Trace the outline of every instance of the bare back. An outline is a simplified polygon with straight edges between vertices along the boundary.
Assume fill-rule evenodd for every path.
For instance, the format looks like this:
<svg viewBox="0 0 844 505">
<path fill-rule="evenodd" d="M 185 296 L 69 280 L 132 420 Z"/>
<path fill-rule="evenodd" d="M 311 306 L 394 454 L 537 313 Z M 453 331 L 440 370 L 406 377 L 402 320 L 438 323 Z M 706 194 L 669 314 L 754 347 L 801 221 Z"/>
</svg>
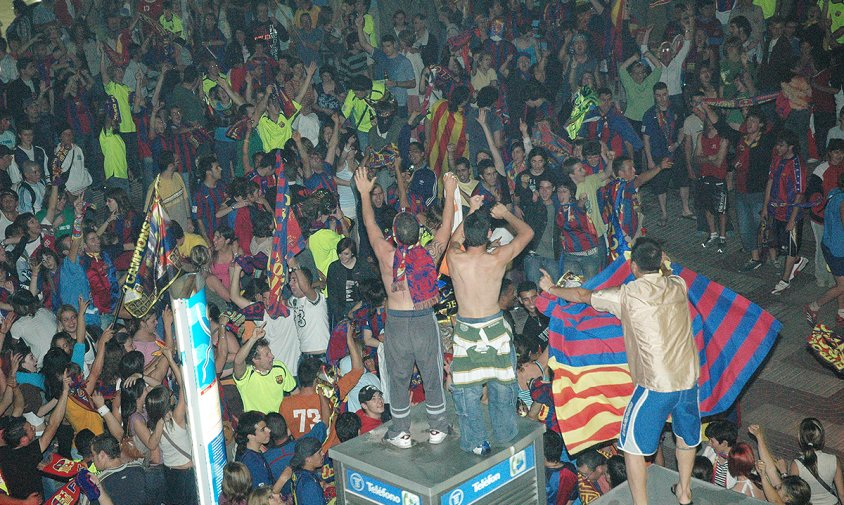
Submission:
<svg viewBox="0 0 844 505">
<path fill-rule="evenodd" d="M 498 302 L 502 280 L 509 262 L 511 258 L 506 254 L 500 254 L 500 247 L 488 253 L 484 247 L 471 248 L 465 251 L 452 246 L 447 253 L 447 259 L 458 307 L 458 315 L 469 318 L 481 318 L 493 315 L 501 311 Z"/>
<path fill-rule="evenodd" d="M 406 280 L 401 281 L 405 284 L 404 289 L 392 291 L 393 281 L 393 265 L 395 249 L 389 242 L 382 238 L 382 243 L 373 248 L 379 264 L 382 279 L 387 295 L 387 308 L 395 310 L 414 310 L 414 304 L 409 290 L 406 285 Z M 432 258 L 435 265 L 437 265 L 442 256 L 444 246 L 434 239 L 425 246 Z"/>
</svg>

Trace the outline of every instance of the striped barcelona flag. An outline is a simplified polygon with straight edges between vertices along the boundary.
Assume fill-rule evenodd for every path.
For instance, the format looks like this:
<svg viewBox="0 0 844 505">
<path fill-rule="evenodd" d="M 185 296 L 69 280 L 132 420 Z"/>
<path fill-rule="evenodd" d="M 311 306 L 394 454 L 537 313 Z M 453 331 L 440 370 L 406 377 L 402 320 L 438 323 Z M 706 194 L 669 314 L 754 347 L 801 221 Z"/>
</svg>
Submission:
<svg viewBox="0 0 844 505">
<path fill-rule="evenodd" d="M 436 173 L 438 180 L 441 180 L 442 174 L 448 170 L 447 148 L 450 143 L 455 145 L 454 159 L 468 155 L 468 149 L 465 118 L 461 110 L 453 113 L 449 110 L 449 101 L 441 100 L 434 104 L 431 110 L 432 138 L 436 140 L 431 143 L 428 155 L 430 168 Z"/>
<path fill-rule="evenodd" d="M 610 314 L 599 312 L 587 305 L 570 303 L 544 294 L 536 300 L 537 308 L 551 318 L 549 334 L 554 401 L 561 432 L 570 455 L 618 437 L 623 414 L 633 389 L 628 368 L 620 321 Z M 695 339 L 699 352 L 701 368 L 699 382 L 701 416 L 709 416 L 724 412 L 734 403 L 773 345 L 782 326 L 772 315 L 738 294 L 686 268 L 672 263 L 673 272 L 684 279 L 689 289 L 689 300 Z M 634 280 L 626 257 L 622 256 L 583 286 L 597 291 Z"/>
<path fill-rule="evenodd" d="M 295 216 L 291 213 L 289 185 L 284 172 L 284 164 L 281 157 L 281 153 L 277 151 L 275 163 L 276 186 L 275 217 L 276 228 L 273 237 L 271 252 L 269 263 L 270 304 L 266 309 L 271 318 L 285 317 L 289 316 L 289 309 L 285 304 L 281 295 L 283 286 L 287 283 L 287 261 L 303 250 L 305 246 L 300 227 Z"/>
</svg>

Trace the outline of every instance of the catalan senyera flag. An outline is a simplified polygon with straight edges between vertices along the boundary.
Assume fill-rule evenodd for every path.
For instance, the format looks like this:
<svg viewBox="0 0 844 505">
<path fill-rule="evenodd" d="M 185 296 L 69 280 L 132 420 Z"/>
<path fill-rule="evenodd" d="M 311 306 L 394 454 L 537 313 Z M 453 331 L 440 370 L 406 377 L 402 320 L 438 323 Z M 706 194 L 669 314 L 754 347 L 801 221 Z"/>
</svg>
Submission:
<svg viewBox="0 0 844 505">
<path fill-rule="evenodd" d="M 537 308 L 551 318 L 549 332 L 550 366 L 553 372 L 554 403 L 561 432 L 570 455 L 595 445 L 618 437 L 624 410 L 634 389 L 629 373 L 620 321 L 611 314 L 599 312 L 585 304 L 573 304 L 544 294 L 537 299 Z M 683 278 L 687 284 L 695 341 L 698 347 L 701 367 L 699 380 L 701 416 L 709 416 L 723 412 L 732 406 L 775 342 L 782 324 L 769 313 L 740 295 L 680 265 L 672 264 L 673 273 Z M 598 290 L 619 285 L 633 280 L 628 259 L 622 256 L 583 286 L 588 289 Z"/>
<path fill-rule="evenodd" d="M 291 198 L 289 192 L 289 185 L 284 172 L 284 164 L 281 158 L 281 152 L 276 152 L 275 173 L 277 179 L 275 209 L 275 231 L 273 237 L 268 276 L 270 291 L 270 303 L 266 310 L 272 319 L 289 316 L 289 309 L 283 301 L 281 290 L 287 282 L 287 261 L 303 250 L 305 246 L 300 227 L 295 216 L 291 211 Z"/>
<path fill-rule="evenodd" d="M 432 140 L 428 156 L 430 168 L 434 171 L 439 179 L 442 173 L 448 171 L 447 147 L 451 144 L 455 145 L 454 159 L 468 155 L 468 145 L 466 131 L 466 121 L 463 113 L 459 111 L 452 113 L 449 109 L 449 102 L 443 99 L 435 103 L 431 109 L 431 130 Z"/>
<path fill-rule="evenodd" d="M 610 50 L 616 61 L 621 61 L 623 36 L 622 32 L 623 28 L 623 18 L 627 0 L 613 0 L 610 17 L 612 25 L 611 30 L 611 37 L 612 45 Z"/>
<path fill-rule="evenodd" d="M 156 192 L 142 227 L 124 285 L 123 305 L 132 316 L 139 318 L 144 317 L 166 291 L 181 272 L 181 258 L 178 252 L 176 242 L 168 232 L 170 220 Z"/>
</svg>

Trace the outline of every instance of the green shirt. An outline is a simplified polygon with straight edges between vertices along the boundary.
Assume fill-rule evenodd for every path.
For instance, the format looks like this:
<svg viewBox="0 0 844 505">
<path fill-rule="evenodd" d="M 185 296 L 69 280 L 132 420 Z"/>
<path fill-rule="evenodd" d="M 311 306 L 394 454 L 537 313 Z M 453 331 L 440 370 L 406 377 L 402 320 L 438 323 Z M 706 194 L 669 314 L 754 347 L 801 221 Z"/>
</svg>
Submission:
<svg viewBox="0 0 844 505">
<path fill-rule="evenodd" d="M 275 360 L 272 368 L 268 374 L 264 375 L 255 370 L 253 366 L 248 366 L 246 371 L 240 379 L 234 379 L 237 389 L 241 396 L 245 412 L 253 410 L 266 414 L 272 412 L 278 413 L 285 393 L 292 391 L 296 388 L 295 380 L 283 362 Z"/>
<path fill-rule="evenodd" d="M 54 217 L 54 223 L 59 215 L 63 216 L 63 222 L 58 227 L 54 227 L 54 235 L 56 239 L 61 239 L 72 234 L 73 222 L 75 218 L 75 213 L 72 206 L 66 206 L 59 214 Z M 46 208 L 39 211 L 36 215 L 38 222 L 42 222 L 48 212 Z"/>
<path fill-rule="evenodd" d="M 592 174 L 587 176 L 584 181 L 576 185 L 576 197 L 579 201 L 584 195 L 586 199 L 586 211 L 595 227 L 598 237 L 600 237 L 606 234 L 606 226 L 603 220 L 601 209 L 598 203 L 597 194 L 599 189 L 606 185 L 606 181 L 601 180 L 600 176 L 596 174 Z"/>
<path fill-rule="evenodd" d="M 124 133 L 132 133 L 137 131 L 132 115 L 132 109 L 129 100 L 131 91 L 129 87 L 121 83 L 110 81 L 105 87 L 105 92 L 116 99 L 120 116 L 119 132 Z"/>
<path fill-rule="evenodd" d="M 124 179 L 128 179 L 128 165 L 126 157 L 126 146 L 120 135 L 111 130 L 103 129 L 100 134 L 100 145 L 104 158 L 103 168 L 106 179 L 113 177 Z"/>
<path fill-rule="evenodd" d="M 653 85 L 661 78 L 662 68 L 656 68 L 643 80 L 641 84 L 637 84 L 626 68 L 621 68 L 619 77 L 627 95 L 627 105 L 624 115 L 631 120 L 641 122 L 646 111 L 654 105 L 653 92 Z"/>
</svg>

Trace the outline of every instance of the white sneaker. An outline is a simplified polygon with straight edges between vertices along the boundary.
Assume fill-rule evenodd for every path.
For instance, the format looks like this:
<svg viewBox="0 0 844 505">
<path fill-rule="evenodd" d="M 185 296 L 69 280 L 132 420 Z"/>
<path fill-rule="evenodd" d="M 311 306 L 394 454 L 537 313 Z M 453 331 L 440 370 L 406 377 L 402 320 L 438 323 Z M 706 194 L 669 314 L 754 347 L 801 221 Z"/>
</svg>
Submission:
<svg viewBox="0 0 844 505">
<path fill-rule="evenodd" d="M 779 280 L 772 291 L 771 292 L 772 295 L 777 295 L 781 294 L 784 290 L 790 287 L 790 283 L 782 280 Z"/>
<path fill-rule="evenodd" d="M 436 445 L 442 443 L 448 435 L 448 433 L 437 430 L 431 429 L 429 432 L 429 444 Z"/>
<path fill-rule="evenodd" d="M 389 443 L 396 447 L 404 449 L 410 448 L 412 444 L 412 439 L 410 434 L 406 432 L 401 432 L 392 438 L 384 437 L 384 440 Z"/>
<path fill-rule="evenodd" d="M 800 257 L 798 261 L 794 264 L 790 273 L 789 280 L 790 281 L 808 265 L 808 259 L 805 257 Z"/>
</svg>

